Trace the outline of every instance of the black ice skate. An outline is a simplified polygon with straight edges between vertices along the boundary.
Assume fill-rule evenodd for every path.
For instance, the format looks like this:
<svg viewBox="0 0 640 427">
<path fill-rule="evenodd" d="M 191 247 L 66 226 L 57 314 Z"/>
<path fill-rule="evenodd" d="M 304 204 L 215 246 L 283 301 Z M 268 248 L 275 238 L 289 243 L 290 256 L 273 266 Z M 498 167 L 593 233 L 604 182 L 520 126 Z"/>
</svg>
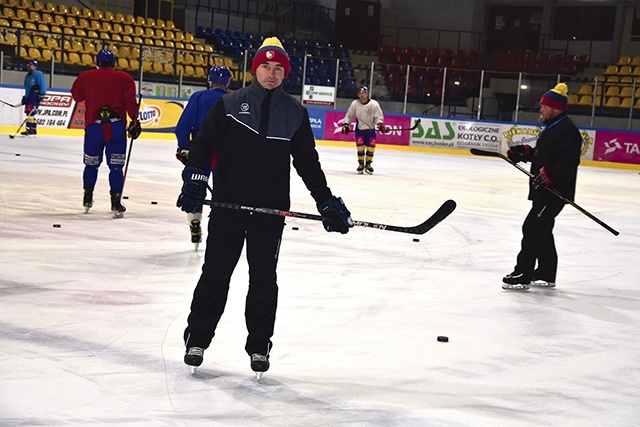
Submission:
<svg viewBox="0 0 640 427">
<path fill-rule="evenodd" d="M 116 192 L 112 190 L 110 191 L 111 203 L 111 210 L 113 214 L 113 218 L 122 218 L 125 211 L 126 211 L 126 207 L 121 203 L 121 194 Z"/>
<path fill-rule="evenodd" d="M 269 356 L 258 353 L 251 354 L 251 369 L 255 372 L 257 381 L 258 380 L 259 382 L 264 372 L 265 372 L 269 369 L 270 365 L 269 360 Z"/>
<path fill-rule="evenodd" d="M 199 347 L 190 347 L 186 349 L 184 357 L 184 364 L 191 366 L 191 374 L 195 373 L 196 368 L 202 364 L 203 360 L 203 355 L 204 349 Z"/>
<path fill-rule="evenodd" d="M 364 171 L 368 174 L 370 175 L 373 174 L 374 170 L 371 165 L 371 163 L 372 162 L 368 161 L 365 166 Z"/>
<path fill-rule="evenodd" d="M 363 174 L 364 168 L 364 162 L 359 162 L 357 170 L 358 175 L 359 174 Z"/>
<path fill-rule="evenodd" d="M 84 190 L 83 205 L 85 209 L 85 213 L 88 213 L 89 209 L 93 206 L 93 189 L 89 188 L 85 188 Z"/>
<path fill-rule="evenodd" d="M 27 128 L 25 131 L 21 132 L 21 135 L 27 137 L 34 137 L 38 134 L 37 133 L 36 129 Z"/>
<path fill-rule="evenodd" d="M 191 221 L 190 225 L 191 241 L 195 246 L 195 251 L 199 250 L 198 249 L 199 244 L 202 240 L 202 235 L 201 224 L 200 220 L 196 219 L 195 219 Z"/>
<path fill-rule="evenodd" d="M 514 271 L 503 278 L 502 288 L 510 290 L 528 290 L 531 279 L 526 278 L 524 274 L 516 271 Z"/>
</svg>

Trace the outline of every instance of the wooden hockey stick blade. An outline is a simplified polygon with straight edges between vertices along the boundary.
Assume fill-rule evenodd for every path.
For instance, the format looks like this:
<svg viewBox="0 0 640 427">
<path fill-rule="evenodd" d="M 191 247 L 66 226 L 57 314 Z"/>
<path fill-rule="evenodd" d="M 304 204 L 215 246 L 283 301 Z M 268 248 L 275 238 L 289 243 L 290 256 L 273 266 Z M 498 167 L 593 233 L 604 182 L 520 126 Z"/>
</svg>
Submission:
<svg viewBox="0 0 640 427">
<path fill-rule="evenodd" d="M 354 221 L 354 226 L 362 227 L 413 234 L 424 234 L 442 221 L 454 211 L 456 207 L 455 201 L 451 200 L 446 200 L 431 217 L 419 225 L 411 227 L 398 226 L 364 221 Z M 322 221 L 323 217 L 321 215 L 306 213 L 280 210 L 271 208 L 253 207 L 220 202 L 216 202 L 209 200 L 204 200 L 204 204 L 214 207 L 218 207 L 230 209 L 241 210 L 257 213 L 280 216 Z"/>
<path fill-rule="evenodd" d="M 616 236 L 620 233 L 584 209 L 574 202 L 564 197 L 561 193 L 551 186 L 546 186 L 545 188 L 557 197 L 564 201 L 565 203 L 569 204 L 607 230 Z M 502 153 L 473 148 L 471 148 L 470 152 L 475 155 L 493 157 L 498 157 L 503 159 L 527 175 L 531 178 L 535 176 Z"/>
</svg>

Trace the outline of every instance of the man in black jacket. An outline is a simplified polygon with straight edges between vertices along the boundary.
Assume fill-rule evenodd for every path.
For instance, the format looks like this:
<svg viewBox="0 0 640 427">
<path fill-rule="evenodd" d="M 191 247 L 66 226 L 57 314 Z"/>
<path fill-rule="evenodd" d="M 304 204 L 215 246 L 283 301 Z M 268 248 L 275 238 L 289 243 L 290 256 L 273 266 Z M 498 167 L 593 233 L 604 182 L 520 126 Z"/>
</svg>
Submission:
<svg viewBox="0 0 640 427">
<path fill-rule="evenodd" d="M 530 179 L 529 199 L 532 203 L 532 207 L 522 226 L 523 238 L 514 271 L 503 278 L 503 289 L 525 290 L 532 286 L 555 287 L 558 260 L 553 233 L 555 219 L 566 203 L 545 188 L 551 185 L 568 200 L 574 201 L 578 166 L 581 160 L 582 138 L 578 129 L 567 115 L 568 101 L 568 86 L 561 82 L 543 95 L 540 101 L 540 119 L 542 126 L 535 148 L 528 145 L 520 145 L 509 148 L 508 156 L 513 162 L 532 161 L 531 173 L 534 177 Z"/>
<path fill-rule="evenodd" d="M 188 160 L 182 175 L 184 183 L 177 205 L 185 212 L 201 211 L 207 188 L 207 177 L 204 171 L 213 154 L 217 154 L 216 183 L 212 198 L 216 202 L 286 210 L 290 209 L 290 160 L 313 197 L 322 216 L 325 229 L 345 234 L 353 224 L 350 213 L 340 198 L 333 196 L 320 165 L 306 108 L 283 90 L 282 83 L 290 69 L 289 59 L 278 38 L 266 38 L 254 57 L 252 67 L 255 77 L 250 86 L 231 93 L 220 99 L 204 118 L 201 130 L 191 142 Z M 251 357 L 251 367 L 258 377 L 269 368 L 269 355 L 272 345 L 277 302 L 276 266 L 285 217 L 214 207 L 209 220 L 207 244 L 202 274 L 195 289 L 184 337 L 186 348 L 184 362 L 194 368 L 202 363 L 204 349 L 208 348 L 225 307 L 231 276 L 240 256 L 245 240 L 247 244 L 246 254 L 249 267 L 249 288 L 246 300 L 245 316 L 248 333 L 245 350 Z"/>
</svg>

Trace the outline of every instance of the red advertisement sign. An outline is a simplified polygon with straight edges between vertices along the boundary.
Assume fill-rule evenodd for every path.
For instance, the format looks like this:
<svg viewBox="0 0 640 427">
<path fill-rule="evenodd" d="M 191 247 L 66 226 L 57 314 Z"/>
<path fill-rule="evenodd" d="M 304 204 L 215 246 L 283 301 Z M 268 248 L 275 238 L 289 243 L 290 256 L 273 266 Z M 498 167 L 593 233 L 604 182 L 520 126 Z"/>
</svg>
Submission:
<svg viewBox="0 0 640 427">
<path fill-rule="evenodd" d="M 596 131 L 593 154 L 593 160 L 622 163 L 636 164 L 640 164 L 640 134 L 635 132 L 605 131 Z"/>
<path fill-rule="evenodd" d="M 389 131 L 385 134 L 377 131 L 377 143 L 392 145 L 401 145 L 408 146 L 410 138 L 411 131 L 407 130 L 413 125 L 411 117 L 406 116 L 385 116 L 384 124 Z M 328 140 L 351 142 L 355 141 L 355 134 L 352 132 L 346 135 L 342 133 L 342 128 L 345 112 L 333 111 L 327 111 L 325 114 L 325 122 L 323 139 Z M 350 127 L 351 132 L 355 129 L 355 124 L 352 123 Z"/>
</svg>

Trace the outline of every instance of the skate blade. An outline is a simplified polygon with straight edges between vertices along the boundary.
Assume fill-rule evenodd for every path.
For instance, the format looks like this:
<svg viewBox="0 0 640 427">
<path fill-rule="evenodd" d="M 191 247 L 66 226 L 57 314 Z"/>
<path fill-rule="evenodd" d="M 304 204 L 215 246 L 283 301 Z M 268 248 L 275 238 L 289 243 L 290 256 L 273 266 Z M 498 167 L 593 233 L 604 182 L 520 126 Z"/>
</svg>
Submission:
<svg viewBox="0 0 640 427">
<path fill-rule="evenodd" d="M 124 214 L 124 212 L 120 212 L 114 211 L 113 214 L 113 218 L 116 219 L 123 218 Z"/>
<path fill-rule="evenodd" d="M 198 242 L 196 243 L 194 243 L 194 252 L 198 252 L 199 245 L 200 243 Z"/>
<path fill-rule="evenodd" d="M 548 282 L 540 280 L 535 280 L 537 281 L 533 281 L 528 285 L 532 287 L 545 288 L 555 288 L 556 284 L 553 282 Z"/>
<path fill-rule="evenodd" d="M 529 285 L 525 284 L 508 284 L 502 283 L 502 288 L 506 290 L 525 291 L 529 289 Z"/>
<path fill-rule="evenodd" d="M 260 382 L 261 379 L 264 373 L 265 372 L 255 372 L 255 374 L 257 382 Z"/>
<path fill-rule="evenodd" d="M 190 369 L 191 375 L 194 375 L 196 372 L 197 367 L 193 366 L 191 366 Z"/>
<path fill-rule="evenodd" d="M 84 213 L 87 214 L 89 212 L 90 208 L 91 207 L 84 207 Z"/>
</svg>

